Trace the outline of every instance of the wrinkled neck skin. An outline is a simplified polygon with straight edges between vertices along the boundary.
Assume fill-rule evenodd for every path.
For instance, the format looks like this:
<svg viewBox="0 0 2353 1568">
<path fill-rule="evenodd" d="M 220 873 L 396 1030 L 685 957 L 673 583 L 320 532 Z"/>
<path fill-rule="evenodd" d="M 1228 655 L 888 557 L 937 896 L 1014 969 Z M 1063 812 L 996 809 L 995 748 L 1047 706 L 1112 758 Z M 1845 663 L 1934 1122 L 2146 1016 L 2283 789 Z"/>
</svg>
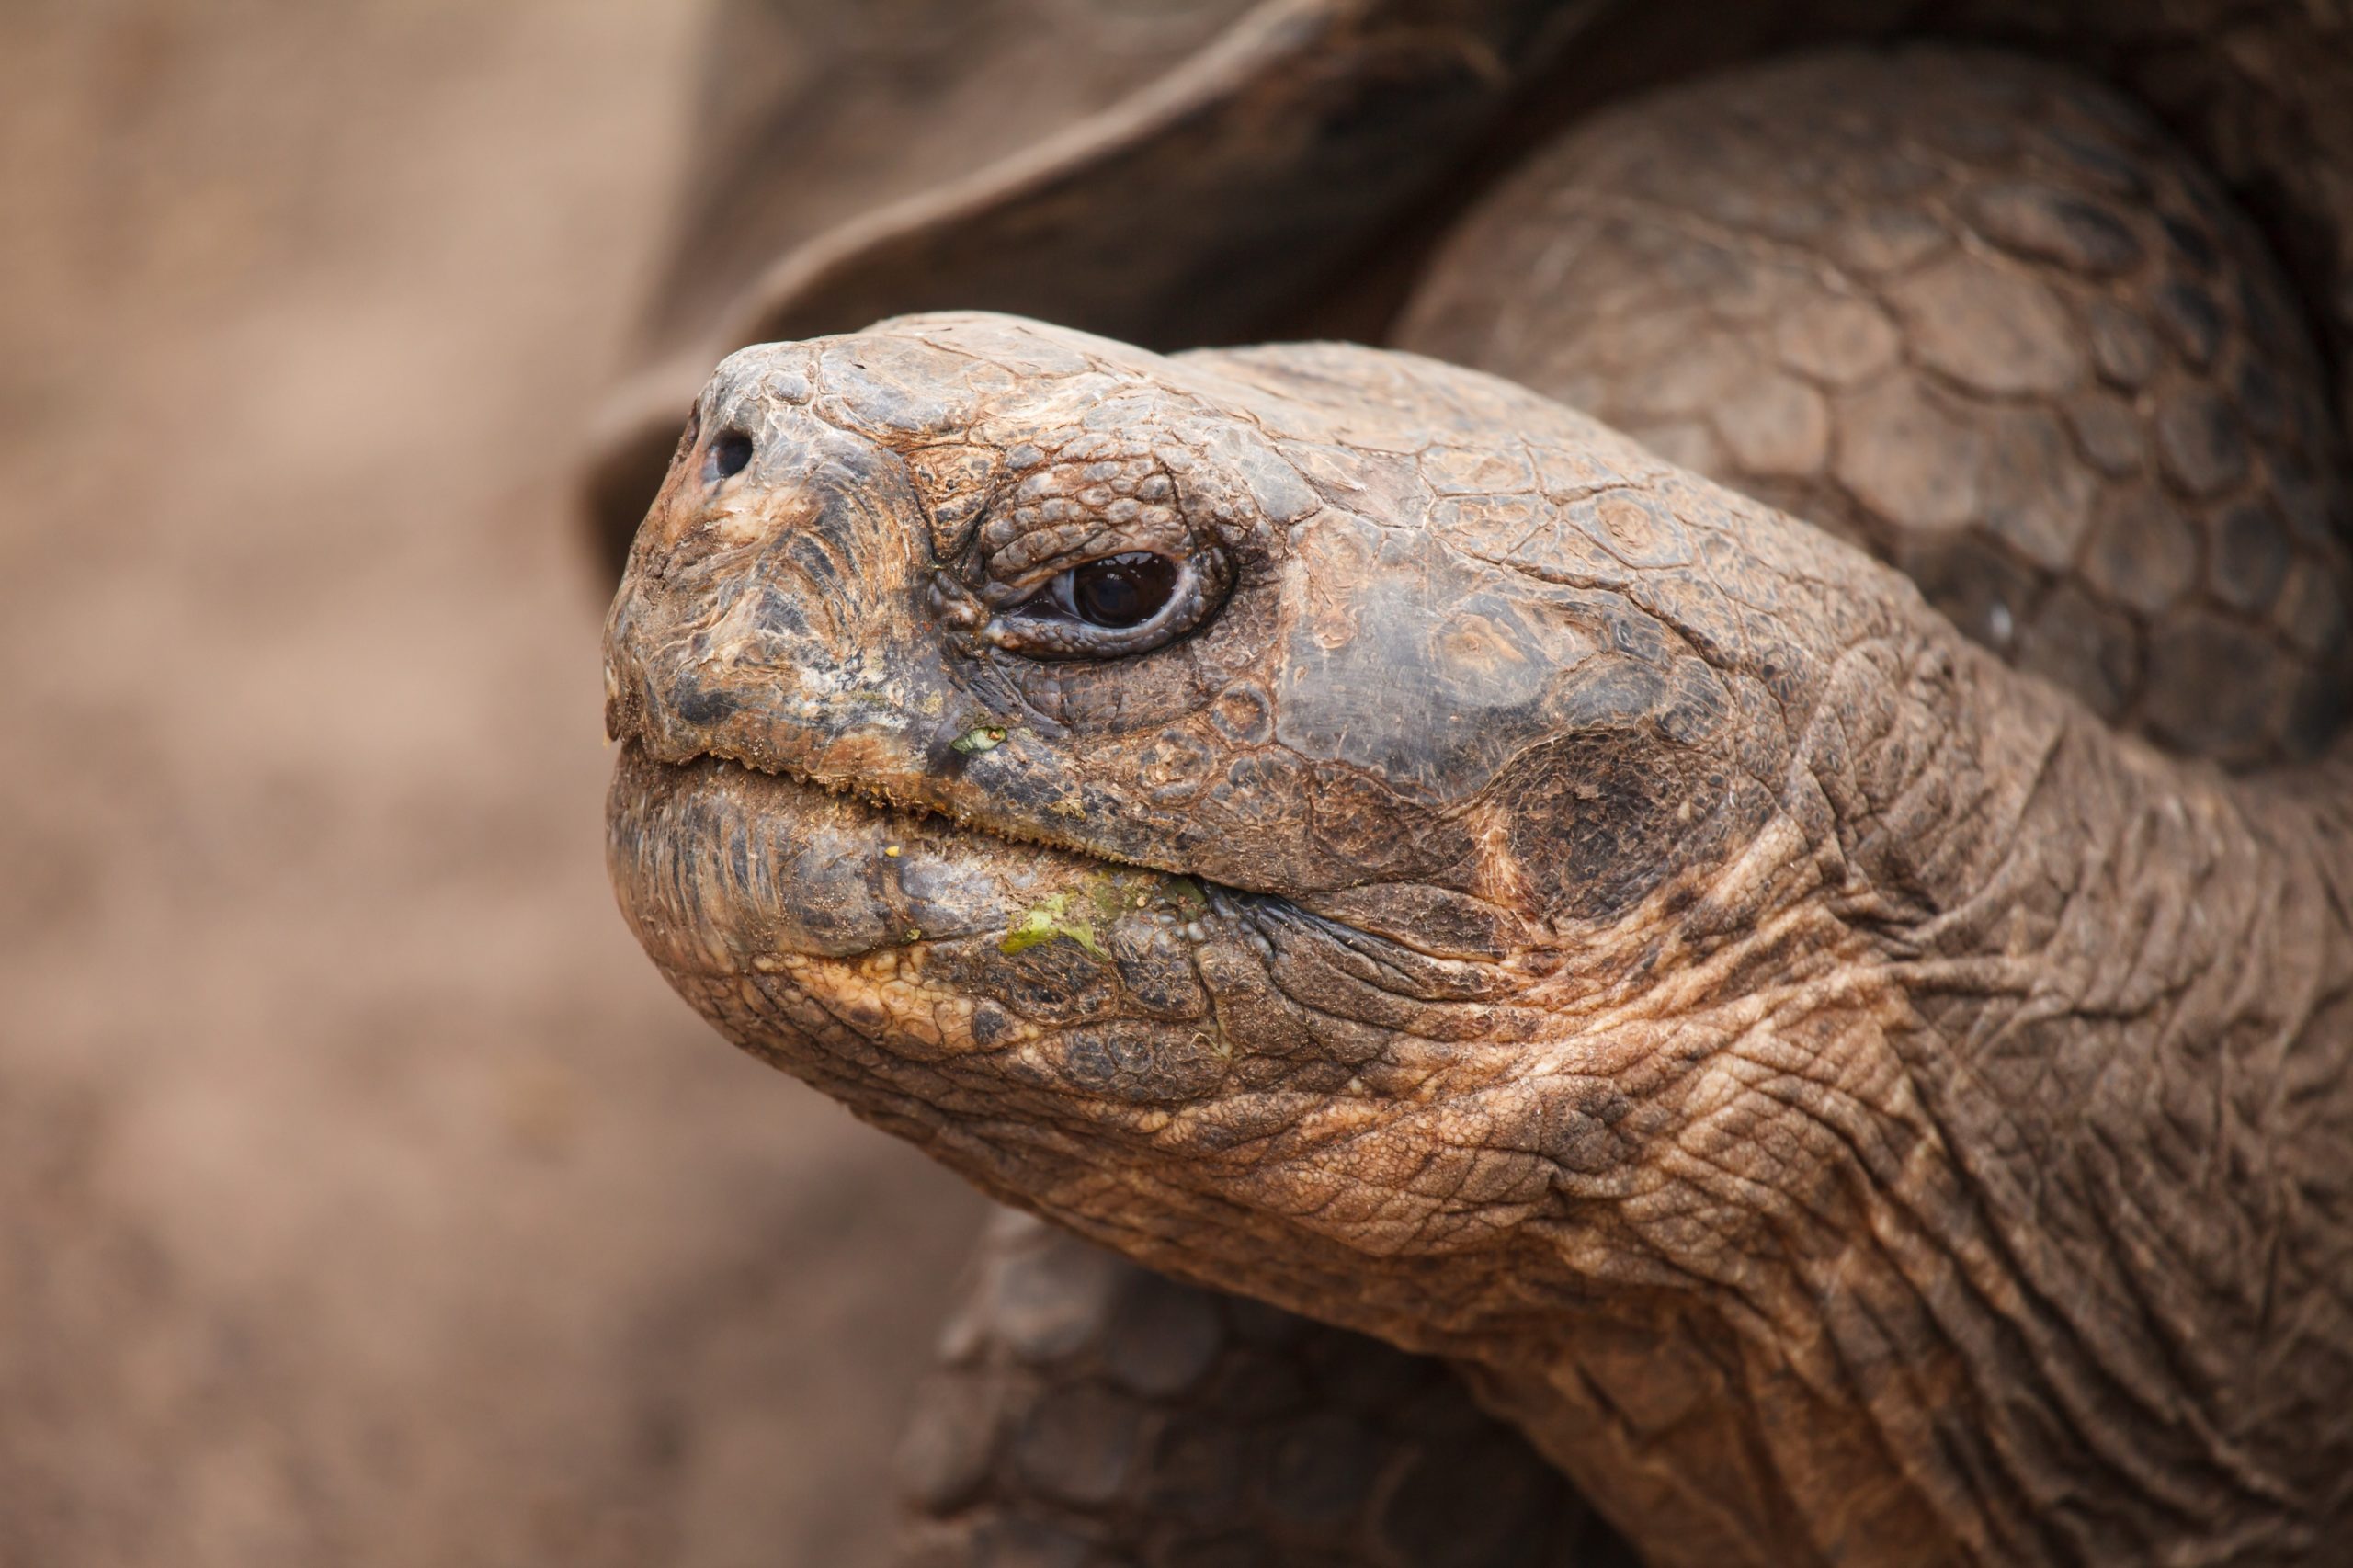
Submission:
<svg viewBox="0 0 2353 1568">
<path fill-rule="evenodd" d="M 1565 522 L 1436 536 L 1350 525 L 1385 495 L 1372 459 L 1272 530 L 1264 572 L 1243 560 L 1227 619 L 1266 626 L 1261 708 L 1170 723 L 1198 748 L 1239 736 L 1222 787 L 1170 808 L 1111 790 L 1124 740 L 1079 735 L 1040 701 L 1013 715 L 995 654 L 878 676 L 873 702 L 947 714 L 973 691 L 1024 726 L 980 756 L 915 751 L 807 674 L 854 661 L 855 608 L 757 615 L 759 517 L 696 501 L 688 449 L 640 540 L 608 642 L 611 728 L 627 743 L 613 793 L 612 867 L 626 913 L 671 982 L 733 1039 L 923 1146 L 985 1187 L 1157 1267 L 1453 1358 L 1658 1564 L 2305 1561 L 2353 1527 L 2353 769 L 2237 781 L 2158 756 L 1963 642 L 1903 580 L 1804 526 L 1619 446 L 1607 494 L 1673 520 L 1692 545 L 1683 566 L 1571 570 Z M 1355 562 L 1347 594 L 1370 595 L 1399 548 L 1416 583 L 1475 567 L 1491 608 L 1438 628 L 1511 681 L 1507 629 L 1561 625 L 1606 653 L 1542 689 L 1561 739 L 1517 751 L 1478 790 L 1356 835 L 1412 877 L 1317 879 L 1322 855 L 1283 846 L 1306 798 L 1319 846 L 1342 841 L 1357 733 L 1298 705 L 1347 674 L 1315 562 Z M 1517 439 L 1547 419 L 1597 445 L 1616 438 L 1525 398 L 1501 410 Z M 835 524 L 797 502 L 786 547 L 809 554 Z M 1189 360 L 1256 387 L 1274 374 L 1247 352 Z M 1364 383 L 1419 363 L 1368 354 L 1325 368 Z M 719 681 L 732 660 L 819 719 Z M 774 776 L 790 774 L 927 813 L 876 809 Z M 1289 454 L 1279 403 L 1262 402 L 1251 427 Z M 870 560 L 834 592 L 898 592 Z M 1302 472 L 1355 461 L 1327 430 Z M 870 480 L 851 521 L 871 534 L 887 510 Z"/>
<path fill-rule="evenodd" d="M 2120 741 L 2035 682 L 2015 676 L 1904 605 L 1898 637 L 1837 659 L 1797 737 L 1768 821 L 1679 918 L 1650 906 L 1608 942 L 1656 945 L 1691 974 L 1690 1001 L 1663 1012 L 1657 992 L 1616 1015 L 1607 999 L 1556 1048 L 1568 1074 L 1588 1051 L 1632 1058 L 1588 1069 L 1633 1106 L 1564 1078 L 1547 1087 L 1552 1106 L 1621 1118 L 1554 1165 L 1558 1209 L 1523 1222 L 1575 1308 L 1501 1352 L 1475 1350 L 1473 1381 L 1625 1522 L 1655 1562 L 2313 1562 L 2345 1528 L 2353 1384 L 2353 1232 L 2346 1201 L 2353 1108 L 2347 1074 L 2352 769 L 2340 763 L 2243 784 Z"/>
</svg>

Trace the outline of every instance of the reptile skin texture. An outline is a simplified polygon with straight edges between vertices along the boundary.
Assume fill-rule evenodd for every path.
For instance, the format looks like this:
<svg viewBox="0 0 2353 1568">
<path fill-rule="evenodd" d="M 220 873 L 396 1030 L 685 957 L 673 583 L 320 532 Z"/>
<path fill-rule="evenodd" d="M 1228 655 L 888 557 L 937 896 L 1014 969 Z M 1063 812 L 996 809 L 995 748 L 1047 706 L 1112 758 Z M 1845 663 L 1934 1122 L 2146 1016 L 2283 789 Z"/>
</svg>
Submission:
<svg viewBox="0 0 2353 1568">
<path fill-rule="evenodd" d="M 2322 370 L 2293 299 L 2252 228 L 2142 112 L 2070 72 L 1996 55 L 1927 48 L 1829 53 L 1661 91 L 1602 115 L 1541 150 L 1472 211 L 1446 244 L 1396 331 L 1399 346 L 1505 375 L 1620 426 L 1670 459 L 1817 523 L 1905 570 L 1961 631 L 2126 729 L 2244 767 L 2308 754 L 2337 722 L 2347 653 L 2341 465 Z M 1142 1564 L 1603 1564 L 1632 1560 L 1572 1491 L 1529 1484 L 1530 1454 L 1442 1375 L 1407 1383 L 1385 1345 L 1173 1281 L 1010 1214 L 991 1230 L 907 1437 L 908 1567 Z M 1280 1502 L 1283 1444 L 1321 1447 L 1347 1481 L 1328 1484 L 1317 1528 Z M 1140 1392 L 1106 1365 L 1110 1343 L 1131 1360 L 1181 1346 L 1194 1377 Z M 1421 1487 L 1434 1434 L 1462 1472 Z M 1253 1358 L 1234 1322 L 1262 1325 Z"/>
<path fill-rule="evenodd" d="M 907 1432 L 899 1469 L 915 1519 L 903 1560 L 912 1568 L 1018 1563 L 1063 1568 L 1137 1562 L 1182 1568 L 1335 1568 L 1374 1563 L 1406 1568 L 1629 1568 L 1636 1560 L 1515 1431 L 1479 1410 L 1445 1365 L 1248 1301 L 1177 1283 L 1027 1217 L 1005 1212 L 984 1236 L 967 1291 L 942 1336 L 941 1366 Z"/>
<path fill-rule="evenodd" d="M 904 1451 L 913 1564 L 1231 1564 L 2309 1562 L 2353 1525 L 2352 814 L 2342 753 L 2348 597 L 2340 440 L 2308 312 L 2251 224 L 2142 108 L 2060 68 L 1978 51 L 1840 50 L 1679 83 L 1578 120 L 1474 201 L 1432 254 L 1395 329 L 1405 356 L 1324 344 L 1157 355 L 1009 317 L 934 315 L 732 357 L 700 398 L 608 626 L 614 881 L 648 953 L 723 1033 L 1071 1233 L 1008 1219 L 984 1243 Z M 1044 591 L 1092 562 L 1171 562 L 1160 608 L 1120 626 L 1052 612 Z"/>
<path fill-rule="evenodd" d="M 2301 312 L 2253 229 L 2141 112 L 2068 72 L 1996 56 L 1923 49 L 1889 55 L 1839 52 L 1679 86 L 1601 116 L 1533 157 L 1451 235 L 1396 335 L 1399 346 L 1502 374 L 1593 414 L 1675 460 L 1835 531 L 1904 569 L 1960 628 L 2022 667 L 2065 687 L 2112 723 L 2239 767 L 2318 751 L 2342 710 L 2346 670 L 2345 543 L 2336 528 L 2340 460 L 2324 376 Z"/>
</svg>

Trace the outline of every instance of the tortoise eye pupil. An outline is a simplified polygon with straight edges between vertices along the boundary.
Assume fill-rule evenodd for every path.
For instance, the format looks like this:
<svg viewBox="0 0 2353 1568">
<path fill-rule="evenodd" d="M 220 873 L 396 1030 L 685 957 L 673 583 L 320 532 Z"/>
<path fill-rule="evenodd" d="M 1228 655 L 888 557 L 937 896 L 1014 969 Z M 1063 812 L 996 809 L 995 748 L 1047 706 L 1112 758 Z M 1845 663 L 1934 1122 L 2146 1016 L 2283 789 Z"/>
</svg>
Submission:
<svg viewBox="0 0 2353 1568">
<path fill-rule="evenodd" d="M 1107 558 L 1074 569 L 1072 575 L 1072 607 L 1084 620 L 1110 630 L 1132 627 L 1149 620 L 1167 604 L 1175 590 L 1177 575 L 1176 564 L 1166 557 L 1146 552 L 1131 552 Z"/>
<path fill-rule="evenodd" d="M 740 472 L 749 464 L 753 451 L 753 442 L 748 435 L 740 431 L 730 430 L 722 433 L 712 443 L 710 453 L 710 464 L 712 479 L 723 479 Z"/>
</svg>

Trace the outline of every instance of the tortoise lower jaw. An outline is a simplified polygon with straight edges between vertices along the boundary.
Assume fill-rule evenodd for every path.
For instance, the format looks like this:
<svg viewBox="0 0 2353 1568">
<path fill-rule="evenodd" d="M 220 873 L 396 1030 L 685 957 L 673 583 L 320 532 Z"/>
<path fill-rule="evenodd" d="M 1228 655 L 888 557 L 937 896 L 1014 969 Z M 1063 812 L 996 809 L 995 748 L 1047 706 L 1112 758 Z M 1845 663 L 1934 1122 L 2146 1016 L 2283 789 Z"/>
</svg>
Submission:
<svg viewBox="0 0 2353 1568">
<path fill-rule="evenodd" d="M 632 739 L 621 747 L 608 801 L 608 864 L 620 904 L 648 952 L 670 971 L 744 973 L 791 956 L 844 959 L 915 946 L 983 940 L 1012 944 L 1077 929 L 1112 881 L 1135 883 L 1134 896 L 1163 903 L 1161 889 L 1182 881 L 1073 850 L 994 835 L 923 809 L 886 805 L 854 793 L 705 756 L 676 763 L 658 761 Z"/>
</svg>

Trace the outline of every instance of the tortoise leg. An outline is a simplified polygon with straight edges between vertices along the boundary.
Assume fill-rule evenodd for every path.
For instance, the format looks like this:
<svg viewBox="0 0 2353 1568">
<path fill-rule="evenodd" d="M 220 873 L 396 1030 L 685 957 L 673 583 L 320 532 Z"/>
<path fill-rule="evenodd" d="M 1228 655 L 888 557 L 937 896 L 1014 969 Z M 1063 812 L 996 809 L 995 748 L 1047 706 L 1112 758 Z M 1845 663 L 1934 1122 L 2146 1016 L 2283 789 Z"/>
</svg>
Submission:
<svg viewBox="0 0 2353 1568">
<path fill-rule="evenodd" d="M 1482 1412 L 1447 1365 L 1254 1302 L 1170 1280 L 1030 1218 L 1006 1211 L 986 1231 L 942 1341 L 942 1366 L 919 1397 L 899 1464 L 909 1516 L 904 1568 L 1017 1563 L 1042 1568 L 1599 1568 L 1637 1560 L 1518 1433 Z"/>
</svg>

